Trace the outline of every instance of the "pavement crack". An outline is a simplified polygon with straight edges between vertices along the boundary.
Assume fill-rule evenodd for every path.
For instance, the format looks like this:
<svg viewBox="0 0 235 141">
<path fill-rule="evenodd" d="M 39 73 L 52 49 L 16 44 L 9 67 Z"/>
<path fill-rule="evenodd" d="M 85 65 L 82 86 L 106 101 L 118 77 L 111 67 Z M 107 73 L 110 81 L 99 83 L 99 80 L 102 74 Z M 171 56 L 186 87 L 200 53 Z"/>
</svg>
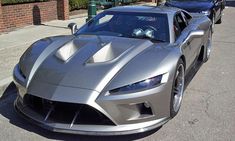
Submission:
<svg viewBox="0 0 235 141">
<path fill-rule="evenodd" d="M 196 117 L 195 119 L 189 121 L 187 122 L 191 125 L 195 125 L 194 124 L 199 121 Z"/>
<path fill-rule="evenodd" d="M 235 42 L 231 41 L 213 41 L 216 42 L 221 43 L 234 44 Z"/>
<path fill-rule="evenodd" d="M 209 92 L 207 91 L 202 90 L 193 88 L 189 88 L 189 89 L 186 90 L 188 91 L 197 92 L 209 94 Z"/>
<path fill-rule="evenodd" d="M 208 113 L 210 104 L 209 101 L 210 99 L 213 95 L 214 94 L 210 94 L 206 99 L 205 101 L 206 105 L 206 107 L 204 111 L 206 115 L 210 118 L 211 118 L 209 112 Z"/>
<path fill-rule="evenodd" d="M 205 99 L 206 106 L 204 111 L 205 113 L 208 117 L 208 118 L 213 119 L 210 115 L 209 112 L 210 102 L 210 98 L 211 100 L 212 96 L 214 96 L 218 95 L 222 93 L 226 93 L 229 91 L 222 91 L 224 92 L 220 92 L 211 94 L 207 93 L 210 95 Z"/>
</svg>

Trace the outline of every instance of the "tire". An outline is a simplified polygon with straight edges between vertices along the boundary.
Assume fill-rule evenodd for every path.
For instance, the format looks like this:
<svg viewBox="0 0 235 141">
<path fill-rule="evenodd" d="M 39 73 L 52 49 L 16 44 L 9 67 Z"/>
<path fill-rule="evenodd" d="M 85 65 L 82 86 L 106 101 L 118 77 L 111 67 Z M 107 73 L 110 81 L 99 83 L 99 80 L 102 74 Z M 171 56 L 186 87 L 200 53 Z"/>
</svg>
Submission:
<svg viewBox="0 0 235 141">
<path fill-rule="evenodd" d="M 214 33 L 215 25 L 215 17 L 213 13 L 211 21 L 212 23 L 211 27 L 212 31 L 212 33 Z"/>
<path fill-rule="evenodd" d="M 173 82 L 172 87 L 171 97 L 170 104 L 170 114 L 171 118 L 175 117 L 177 114 L 180 108 L 183 96 L 184 89 L 185 73 L 185 69 L 184 65 L 185 66 L 181 58 L 178 62 L 175 73 Z"/>
<path fill-rule="evenodd" d="M 208 45 L 205 49 L 206 53 L 204 60 L 204 62 L 207 62 L 209 59 L 211 54 L 212 42 L 212 31 L 210 31 L 208 39 Z"/>
<path fill-rule="evenodd" d="M 222 22 L 222 14 L 220 18 L 216 23 L 217 24 L 221 24 Z"/>
<path fill-rule="evenodd" d="M 221 24 L 222 22 L 222 10 L 220 13 L 220 19 L 215 23 L 217 24 Z"/>
</svg>

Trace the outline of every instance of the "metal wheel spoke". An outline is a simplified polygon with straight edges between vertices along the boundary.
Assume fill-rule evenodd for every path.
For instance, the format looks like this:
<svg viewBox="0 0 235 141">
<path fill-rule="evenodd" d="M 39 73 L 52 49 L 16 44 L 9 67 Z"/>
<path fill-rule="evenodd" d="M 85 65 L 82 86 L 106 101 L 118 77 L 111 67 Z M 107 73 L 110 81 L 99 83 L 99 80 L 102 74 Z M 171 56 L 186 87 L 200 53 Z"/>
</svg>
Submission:
<svg viewBox="0 0 235 141">
<path fill-rule="evenodd" d="M 173 95 L 174 93 L 173 99 L 174 97 L 173 102 L 173 108 L 176 113 L 179 109 L 181 102 L 183 94 L 184 86 L 184 68 L 182 64 L 178 67 L 177 73 L 176 71 L 175 82 L 173 90 Z"/>
<path fill-rule="evenodd" d="M 176 95 L 174 96 L 175 102 L 176 103 L 177 103 L 179 99 L 180 98 Z"/>
<path fill-rule="evenodd" d="M 211 33 L 208 34 L 211 34 L 209 36 L 208 43 L 209 41 L 208 45 L 209 44 L 207 47 L 207 58 L 209 58 L 211 50 L 211 41 L 212 43 Z"/>
<path fill-rule="evenodd" d="M 177 94 L 179 93 L 179 90 L 176 86 L 174 89 L 174 93 Z"/>
<path fill-rule="evenodd" d="M 175 81 L 179 80 L 178 79 L 179 71 L 177 71 L 176 74 Z"/>
<path fill-rule="evenodd" d="M 177 108 L 176 101 L 173 106 L 175 111 L 176 111 L 176 106 Z"/>
</svg>

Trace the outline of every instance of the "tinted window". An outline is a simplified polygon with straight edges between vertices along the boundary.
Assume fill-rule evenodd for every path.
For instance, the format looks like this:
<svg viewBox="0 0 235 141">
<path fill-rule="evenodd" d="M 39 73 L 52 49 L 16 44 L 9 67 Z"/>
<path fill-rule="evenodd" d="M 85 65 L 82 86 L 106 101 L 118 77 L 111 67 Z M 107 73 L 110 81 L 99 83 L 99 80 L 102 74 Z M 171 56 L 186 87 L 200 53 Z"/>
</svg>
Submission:
<svg viewBox="0 0 235 141">
<path fill-rule="evenodd" d="M 174 25 L 175 39 L 176 39 L 180 36 L 181 32 L 185 29 L 188 23 L 187 22 L 186 16 L 181 12 L 179 13 L 177 13 L 174 18 Z M 185 16 L 185 18 L 182 17 Z"/>
<path fill-rule="evenodd" d="M 118 12 L 108 11 L 100 14 L 90 21 L 77 32 L 77 34 L 93 34 L 97 35 L 116 36 L 131 38 L 144 38 L 149 39 L 152 41 L 160 41 L 169 42 L 169 34 L 168 19 L 166 14 L 147 13 L 135 12 Z"/>
<path fill-rule="evenodd" d="M 185 21 L 187 24 L 187 26 L 192 17 L 187 13 L 183 11 L 182 10 L 182 15 L 185 20 Z"/>
<path fill-rule="evenodd" d="M 173 26 L 175 35 L 175 40 L 180 36 L 181 32 L 181 30 L 177 21 L 175 17 L 174 20 L 174 28 Z"/>
<path fill-rule="evenodd" d="M 176 13 L 175 19 L 176 17 L 176 22 L 177 22 L 179 26 L 181 31 L 183 31 L 186 27 L 187 25 L 184 20 L 181 14 L 182 13 L 178 13 L 177 15 Z"/>
</svg>

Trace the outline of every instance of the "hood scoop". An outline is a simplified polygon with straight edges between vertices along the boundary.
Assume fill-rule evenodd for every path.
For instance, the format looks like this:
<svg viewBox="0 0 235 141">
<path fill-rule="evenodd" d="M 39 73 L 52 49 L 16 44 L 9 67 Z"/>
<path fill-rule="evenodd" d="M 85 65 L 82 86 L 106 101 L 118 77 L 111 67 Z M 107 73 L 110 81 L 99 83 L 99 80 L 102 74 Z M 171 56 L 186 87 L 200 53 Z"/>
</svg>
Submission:
<svg viewBox="0 0 235 141">
<path fill-rule="evenodd" d="M 79 36 L 78 38 L 76 38 L 73 40 L 67 43 L 62 46 L 56 51 L 55 56 L 59 59 L 65 62 L 66 62 L 75 55 L 78 51 L 78 50 L 82 49 L 80 48 L 84 46 L 88 43 L 81 40 L 80 40 Z"/>
<path fill-rule="evenodd" d="M 31 86 L 34 84 L 48 84 L 56 86 L 70 87 L 93 90 L 100 92 L 121 69 L 135 57 L 143 52 L 144 50 L 153 46 L 153 43 L 147 40 L 126 38 L 111 36 L 100 36 L 99 38 L 96 36 L 79 36 L 69 41 L 65 44 L 54 43 L 54 45 L 50 47 L 52 51 L 47 53 L 47 55 L 43 59 L 45 60 L 38 60 L 42 62 L 35 70 L 32 79 L 29 86 Z M 92 81 L 88 80 L 92 77 Z"/>
<path fill-rule="evenodd" d="M 133 42 L 129 42 L 129 45 L 125 42 L 122 43 L 117 40 L 113 39 L 111 41 L 111 39 L 103 41 L 102 42 L 101 37 L 97 37 L 89 36 L 89 38 L 85 36 L 86 37 L 82 36 L 75 38 L 74 40 L 69 42 L 61 47 L 55 52 L 55 56 L 59 59 L 65 62 L 68 62 L 79 50 L 83 47 L 87 48 L 89 51 L 89 48 L 93 48 L 94 52 L 95 50 L 94 54 L 89 57 L 88 61 L 86 61 L 87 64 L 91 64 L 96 63 L 105 62 L 113 60 L 117 58 L 126 51 L 134 46 L 135 43 Z M 86 41 L 89 39 L 90 39 L 90 41 Z"/>
<path fill-rule="evenodd" d="M 96 63 L 105 62 L 110 61 L 116 58 L 117 58 L 127 50 L 131 48 L 128 46 L 121 46 L 121 44 L 118 48 L 115 44 L 116 43 L 111 42 L 105 45 L 99 50 L 89 59 L 87 63 L 89 64 Z"/>
<path fill-rule="evenodd" d="M 67 43 L 67 44 L 63 46 L 59 49 L 58 50 L 55 55 L 57 55 L 55 56 L 65 62 L 72 56 L 76 53 L 75 52 L 79 49 L 79 47 L 75 46 L 73 42 L 71 42 Z"/>
</svg>

